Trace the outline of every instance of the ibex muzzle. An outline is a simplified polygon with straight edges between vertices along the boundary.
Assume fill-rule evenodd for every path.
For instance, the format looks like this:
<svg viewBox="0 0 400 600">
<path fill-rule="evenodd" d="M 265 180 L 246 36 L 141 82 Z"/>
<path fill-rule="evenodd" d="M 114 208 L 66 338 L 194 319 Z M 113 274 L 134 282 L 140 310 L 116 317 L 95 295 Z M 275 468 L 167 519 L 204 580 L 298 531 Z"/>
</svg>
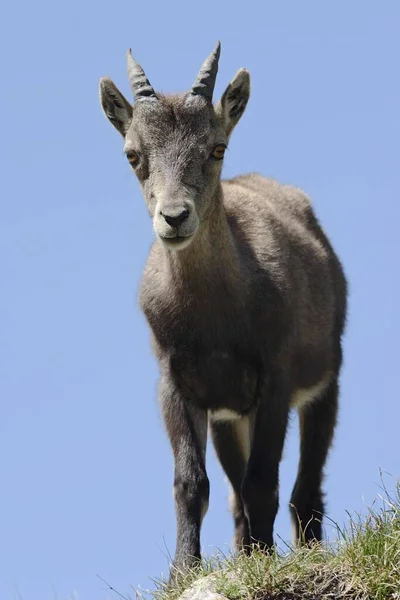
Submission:
<svg viewBox="0 0 400 600">
<path fill-rule="evenodd" d="M 199 225 L 199 221 L 195 206 L 195 196 L 185 189 L 170 190 L 167 185 L 166 190 L 160 192 L 157 202 L 153 222 L 154 229 L 161 242 L 171 249 L 181 249 L 185 247 L 190 243 L 192 238 L 196 233 Z"/>
</svg>

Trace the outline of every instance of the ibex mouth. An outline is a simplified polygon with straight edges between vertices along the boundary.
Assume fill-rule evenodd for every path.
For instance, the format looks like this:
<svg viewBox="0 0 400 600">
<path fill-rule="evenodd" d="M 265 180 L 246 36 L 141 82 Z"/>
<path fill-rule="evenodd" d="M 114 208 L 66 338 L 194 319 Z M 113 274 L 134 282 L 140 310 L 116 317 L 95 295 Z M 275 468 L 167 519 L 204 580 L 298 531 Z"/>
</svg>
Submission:
<svg viewBox="0 0 400 600">
<path fill-rule="evenodd" d="M 188 246 L 191 242 L 194 235 L 195 234 L 191 234 L 187 236 L 180 236 L 178 235 L 173 237 L 169 237 L 159 236 L 159 238 L 165 247 L 172 249 L 180 250 L 181 249 Z"/>
</svg>

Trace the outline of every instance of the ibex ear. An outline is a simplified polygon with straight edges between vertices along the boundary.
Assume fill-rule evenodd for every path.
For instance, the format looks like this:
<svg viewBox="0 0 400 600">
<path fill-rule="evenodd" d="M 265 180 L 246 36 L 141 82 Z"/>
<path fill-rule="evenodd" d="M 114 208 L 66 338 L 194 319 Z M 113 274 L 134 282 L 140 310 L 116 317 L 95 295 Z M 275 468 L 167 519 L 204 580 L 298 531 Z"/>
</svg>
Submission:
<svg viewBox="0 0 400 600">
<path fill-rule="evenodd" d="M 250 95 L 250 76 L 248 71 L 244 69 L 240 69 L 226 89 L 221 99 L 215 107 L 216 114 L 221 121 L 227 135 L 229 136 L 244 112 Z"/>
<path fill-rule="evenodd" d="M 122 136 L 125 136 L 129 128 L 132 118 L 132 106 L 109 78 L 103 77 L 100 81 L 99 86 L 100 100 L 104 113 L 117 130 L 121 133 Z"/>
</svg>

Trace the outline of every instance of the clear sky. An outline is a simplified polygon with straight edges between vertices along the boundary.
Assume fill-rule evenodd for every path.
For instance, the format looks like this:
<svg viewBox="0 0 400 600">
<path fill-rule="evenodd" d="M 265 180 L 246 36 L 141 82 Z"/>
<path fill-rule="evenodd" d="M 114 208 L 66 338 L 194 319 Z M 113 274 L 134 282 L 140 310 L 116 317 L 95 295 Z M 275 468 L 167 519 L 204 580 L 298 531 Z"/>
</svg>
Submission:
<svg viewBox="0 0 400 600">
<path fill-rule="evenodd" d="M 123 594 L 132 593 L 130 586 L 152 587 L 151 578 L 167 570 L 166 552 L 173 553 L 175 540 L 171 454 L 158 409 L 156 393 L 157 369 L 150 351 L 148 330 L 137 304 L 138 285 L 153 233 L 139 187 L 122 152 L 122 139 L 102 114 L 98 99 L 98 78 L 108 74 L 129 98 L 124 51 L 130 46 L 155 88 L 165 91 L 183 91 L 191 85 L 202 62 L 220 38 L 222 45 L 216 100 L 240 66 L 250 69 L 253 95 L 232 140 L 223 173 L 228 176 L 254 170 L 306 189 L 343 262 L 350 282 L 350 306 L 342 381 L 340 424 L 327 470 L 326 490 L 330 517 L 342 523 L 348 510 L 363 511 L 379 492 L 379 468 L 400 477 L 399 448 L 400 401 L 398 380 L 400 325 L 399 240 L 400 112 L 400 3 L 395 0 L 244 2 L 129 2 L 24 0 L 2 3 L 0 11 L 1 98 L 0 341 L 0 598 L 31 600 L 104 600 L 115 597 L 96 576 L 97 572 Z M 210 447 L 208 462 L 212 497 L 202 536 L 204 552 L 229 549 L 232 531 L 225 480 Z M 287 505 L 297 466 L 297 421 L 293 417 L 281 470 L 281 505 L 275 531 L 286 540 L 291 535 Z"/>
</svg>

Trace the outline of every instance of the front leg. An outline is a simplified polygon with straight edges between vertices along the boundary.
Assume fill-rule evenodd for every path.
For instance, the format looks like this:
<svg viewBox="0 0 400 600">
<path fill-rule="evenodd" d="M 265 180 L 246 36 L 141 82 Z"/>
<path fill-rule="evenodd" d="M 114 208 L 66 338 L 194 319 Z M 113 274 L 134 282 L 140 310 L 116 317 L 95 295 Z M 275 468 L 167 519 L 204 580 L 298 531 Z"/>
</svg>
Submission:
<svg viewBox="0 0 400 600">
<path fill-rule="evenodd" d="M 273 547 L 273 527 L 279 504 L 278 497 L 279 473 L 279 465 L 281 460 L 288 420 L 290 397 L 290 388 L 288 380 L 284 374 L 278 373 L 265 380 L 262 384 L 258 408 L 256 413 L 249 460 L 247 466 L 242 486 L 242 498 L 249 524 L 251 541 L 267 551 Z"/>
<path fill-rule="evenodd" d="M 205 457 L 207 437 L 207 411 L 200 409 L 184 398 L 169 375 L 164 375 L 161 382 L 161 401 L 164 420 L 172 447 L 175 461 L 174 491 L 177 525 L 177 533 L 174 566 L 180 569 L 191 566 L 200 560 L 200 527 L 208 507 L 209 491 L 209 482 L 205 467 Z"/>
</svg>

